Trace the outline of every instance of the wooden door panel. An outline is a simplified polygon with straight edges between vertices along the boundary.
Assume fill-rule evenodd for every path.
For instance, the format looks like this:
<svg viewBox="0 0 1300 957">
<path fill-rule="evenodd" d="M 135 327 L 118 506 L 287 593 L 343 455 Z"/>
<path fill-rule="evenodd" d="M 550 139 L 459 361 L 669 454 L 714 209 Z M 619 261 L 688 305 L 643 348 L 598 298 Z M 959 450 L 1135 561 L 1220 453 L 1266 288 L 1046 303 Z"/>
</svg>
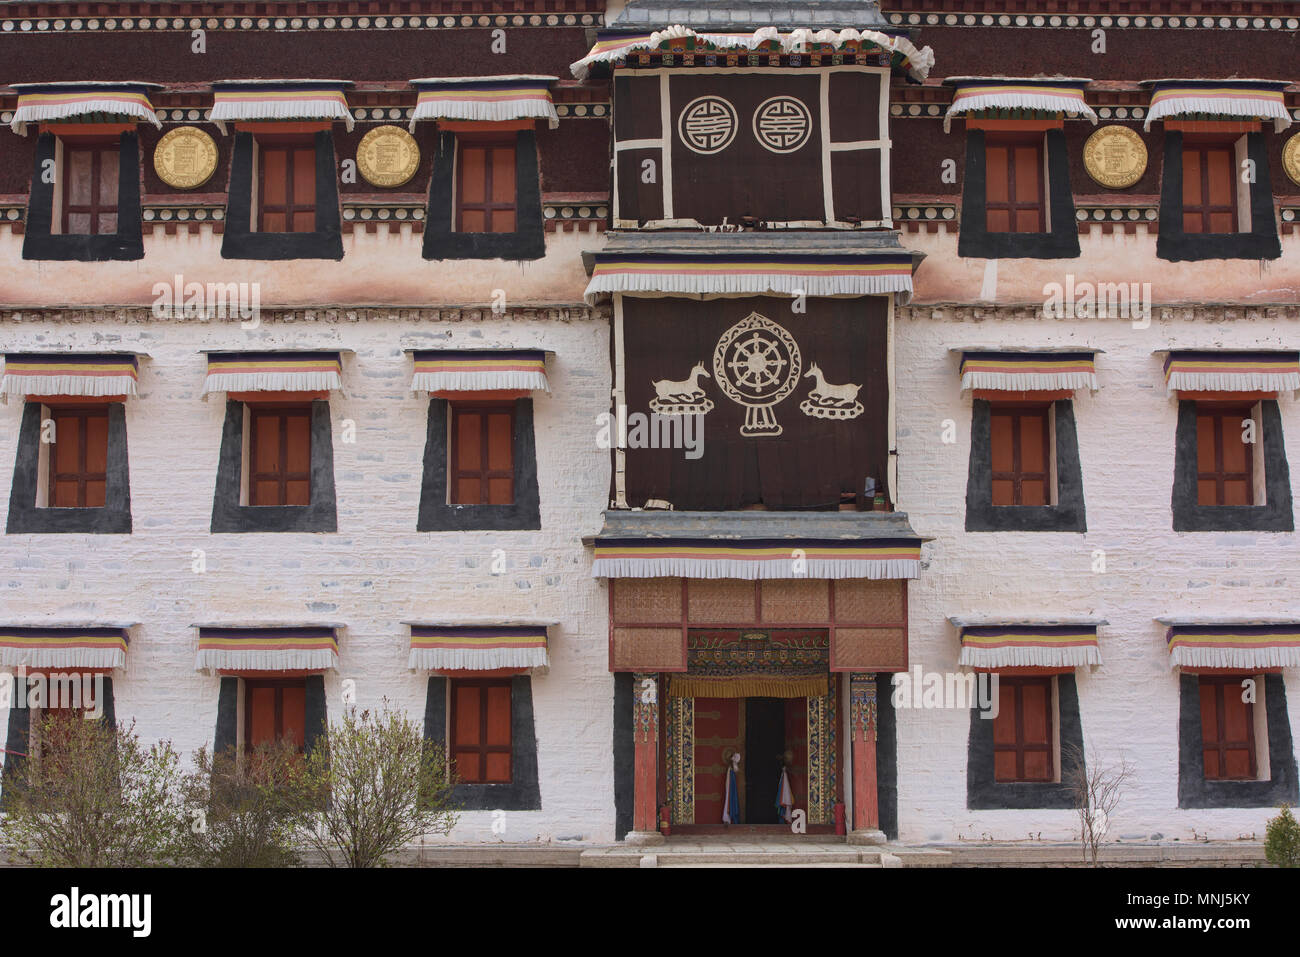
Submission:
<svg viewBox="0 0 1300 957">
<path fill-rule="evenodd" d="M 723 798 L 726 780 L 726 764 L 723 755 L 728 748 L 739 750 L 743 754 L 743 730 L 740 716 L 742 699 L 734 698 L 708 698 L 698 697 L 694 699 L 695 717 L 695 812 L 694 823 L 698 825 L 716 825 L 722 823 Z M 739 793 L 744 794 L 744 763 L 742 759 Z"/>
</svg>

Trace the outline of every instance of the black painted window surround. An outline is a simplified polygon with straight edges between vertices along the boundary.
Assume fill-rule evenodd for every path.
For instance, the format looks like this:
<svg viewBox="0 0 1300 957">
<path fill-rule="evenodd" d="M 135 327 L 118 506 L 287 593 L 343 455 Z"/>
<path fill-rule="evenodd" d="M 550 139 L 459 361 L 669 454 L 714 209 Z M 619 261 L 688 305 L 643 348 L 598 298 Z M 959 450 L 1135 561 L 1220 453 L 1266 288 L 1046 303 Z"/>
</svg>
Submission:
<svg viewBox="0 0 1300 957">
<path fill-rule="evenodd" d="M 216 726 L 214 736 L 213 755 L 221 755 L 238 750 L 241 745 L 239 703 L 241 678 L 234 676 L 222 676 L 220 680 Z M 323 675 L 307 675 L 305 681 L 306 691 L 304 735 L 304 750 L 310 753 L 327 733 L 328 720 Z"/>
<path fill-rule="evenodd" d="M 958 252 L 959 257 L 993 259 L 1009 258 L 1054 259 L 1079 257 L 1080 249 L 1074 203 L 1069 174 L 1069 159 L 1063 129 L 1050 129 L 1045 132 L 1047 163 L 1046 201 L 1050 230 L 1042 233 L 1005 233 L 988 231 L 986 221 L 987 185 L 987 163 L 984 130 L 967 130 Z"/>
<path fill-rule="evenodd" d="M 38 490 L 43 479 L 39 472 L 42 404 L 30 401 L 25 403 L 20 425 L 6 528 L 6 534 L 40 533 L 127 534 L 132 532 L 132 523 L 125 411 L 123 403 L 109 403 L 105 504 L 101 507 L 37 507 Z"/>
<path fill-rule="evenodd" d="M 1083 532 L 1087 530 L 1082 477 L 1072 400 L 1063 399 L 1053 402 L 1053 416 L 1055 432 L 1056 504 L 1040 506 L 993 506 L 992 501 L 992 476 L 991 401 L 975 398 L 972 407 L 971 444 L 966 501 L 965 531 L 1034 531 Z"/>
<path fill-rule="evenodd" d="M 1173 531 L 1257 531 L 1290 532 L 1295 529 L 1290 478 L 1278 401 L 1265 399 L 1260 402 L 1260 417 L 1263 448 L 1265 503 L 1254 506 L 1198 505 L 1197 484 L 1198 455 L 1196 401 L 1180 400 L 1178 404 L 1174 477 L 1171 501 Z"/>
<path fill-rule="evenodd" d="M 1185 233 L 1183 222 L 1183 134 L 1179 131 L 1166 131 L 1165 138 L 1157 251 L 1158 258 L 1171 261 L 1199 261 L 1217 259 L 1276 259 L 1281 256 L 1268 163 L 1268 148 L 1264 132 L 1247 133 L 1246 156 L 1254 162 L 1255 182 L 1249 186 L 1251 231 L 1231 233 Z"/>
<path fill-rule="evenodd" d="M 33 718 L 39 720 L 40 708 L 10 707 L 9 712 L 2 777 L 0 777 L 0 810 L 5 810 L 6 797 L 16 792 L 23 782 L 25 765 L 30 747 Z M 100 719 L 105 726 L 112 728 L 116 726 L 113 680 L 110 675 L 103 675 L 103 712 Z M 16 697 L 23 701 L 27 700 L 28 688 L 16 687 Z"/>
<path fill-rule="evenodd" d="M 62 191 L 62 177 L 65 171 L 57 168 L 56 159 L 58 145 L 54 133 L 42 133 L 37 142 L 25 227 L 22 256 L 26 260 L 77 261 L 88 262 L 141 260 L 144 255 L 142 233 L 140 151 L 137 132 L 130 131 L 119 134 L 118 164 L 117 231 L 112 234 L 88 235 L 57 233 L 53 226 L 55 194 Z M 55 170 L 52 178 L 46 175 L 47 168 Z"/>
</svg>

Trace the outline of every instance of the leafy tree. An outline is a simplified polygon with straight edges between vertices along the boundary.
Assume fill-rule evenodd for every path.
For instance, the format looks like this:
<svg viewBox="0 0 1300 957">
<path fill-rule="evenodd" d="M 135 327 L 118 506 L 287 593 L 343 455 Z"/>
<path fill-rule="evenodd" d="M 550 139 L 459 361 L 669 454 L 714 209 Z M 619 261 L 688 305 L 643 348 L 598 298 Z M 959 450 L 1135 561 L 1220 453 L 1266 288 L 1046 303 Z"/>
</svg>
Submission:
<svg viewBox="0 0 1300 957">
<path fill-rule="evenodd" d="M 1266 826 L 1266 834 L 1264 844 L 1266 860 L 1275 866 L 1291 868 L 1300 866 L 1300 822 L 1296 821 L 1288 805 L 1283 804 L 1277 817 L 1270 819 Z"/>
</svg>

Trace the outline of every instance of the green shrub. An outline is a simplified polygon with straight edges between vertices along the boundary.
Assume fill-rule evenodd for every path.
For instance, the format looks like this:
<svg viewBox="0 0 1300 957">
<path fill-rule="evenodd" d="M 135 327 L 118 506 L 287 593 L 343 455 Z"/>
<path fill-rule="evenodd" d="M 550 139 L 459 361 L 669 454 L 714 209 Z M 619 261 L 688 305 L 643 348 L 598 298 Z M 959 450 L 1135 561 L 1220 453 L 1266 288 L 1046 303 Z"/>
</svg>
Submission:
<svg viewBox="0 0 1300 957">
<path fill-rule="evenodd" d="M 1267 861 L 1274 866 L 1283 867 L 1300 867 L 1300 823 L 1295 820 L 1288 805 L 1282 804 L 1279 815 L 1267 823 L 1264 847 Z"/>
</svg>

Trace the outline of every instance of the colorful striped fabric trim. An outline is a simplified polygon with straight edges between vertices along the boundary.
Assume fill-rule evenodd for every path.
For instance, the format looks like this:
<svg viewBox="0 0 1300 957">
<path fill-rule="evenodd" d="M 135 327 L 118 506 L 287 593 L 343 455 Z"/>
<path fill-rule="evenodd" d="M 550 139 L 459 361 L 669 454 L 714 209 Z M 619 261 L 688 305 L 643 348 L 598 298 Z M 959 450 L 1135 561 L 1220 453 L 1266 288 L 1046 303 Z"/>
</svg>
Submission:
<svg viewBox="0 0 1300 957">
<path fill-rule="evenodd" d="M 913 578 L 919 576 L 921 545 L 919 540 L 836 541 L 816 540 L 781 540 L 721 541 L 690 539 L 597 539 L 592 577 L 619 578 L 683 577 L 713 579 L 846 579 L 853 578 L 886 579 Z"/>
<path fill-rule="evenodd" d="M 930 47 L 917 48 L 906 36 L 894 36 L 876 31 L 841 30 L 799 28 L 783 34 L 775 27 L 764 27 L 752 33 L 699 33 L 687 27 L 676 25 L 653 33 L 637 34 L 602 34 L 587 55 L 571 65 L 572 74 L 581 81 L 586 78 L 592 66 L 602 63 L 621 64 L 632 52 L 657 51 L 666 44 L 669 50 L 675 41 L 685 41 L 684 46 L 691 52 L 747 50 L 752 51 L 763 49 L 784 54 L 811 52 L 814 47 L 825 47 L 833 51 L 873 45 L 886 53 L 917 81 L 924 81 L 934 63 L 934 54 Z"/>
<path fill-rule="evenodd" d="M 685 255 L 658 255 L 616 256 L 597 253 L 585 300 L 594 305 L 600 293 L 771 294 L 821 296 L 845 296 L 902 293 L 906 301 L 912 291 L 913 260 L 910 254 L 798 256 L 758 255 L 702 258 Z"/>
<path fill-rule="evenodd" d="M 1291 124 L 1292 118 L 1286 106 L 1284 94 L 1286 82 L 1228 81 L 1200 84 L 1173 81 L 1155 83 L 1143 128 L 1149 130 L 1153 122 L 1181 116 L 1207 116 L 1273 120 L 1275 132 L 1281 132 Z"/>
<path fill-rule="evenodd" d="M 11 353 L 4 356 L 4 372 L 0 382 L 0 397 L 7 399 L 8 395 L 95 396 L 137 395 L 138 358 L 130 354 L 29 354 Z"/>
<path fill-rule="evenodd" d="M 124 668 L 129 639 L 127 628 L 68 627 L 64 628 L 0 627 L 0 665 L 39 668 Z"/>
<path fill-rule="evenodd" d="M 509 389 L 550 391 L 545 367 L 546 357 L 543 351 L 467 351 L 421 351 L 415 353 L 412 391 L 467 391 Z"/>
<path fill-rule="evenodd" d="M 1167 637 L 1171 666 L 1201 668 L 1267 668 L 1300 666 L 1300 622 L 1294 624 L 1272 625 L 1229 625 L 1175 626 L 1168 628 Z"/>
<path fill-rule="evenodd" d="M 1098 121 L 1097 115 L 1085 101 L 1084 94 L 1085 82 L 1064 83 L 1060 81 L 1008 80 L 962 80 L 954 82 L 955 89 L 952 100 L 944 118 L 944 131 L 949 132 L 952 117 L 992 109 L 1024 109 L 1044 111 L 1087 118 L 1095 125 Z"/>
<path fill-rule="evenodd" d="M 1165 358 L 1164 371 L 1168 392 L 1185 391 L 1271 392 L 1300 389 L 1300 352 L 1217 352 L 1173 351 Z"/>
<path fill-rule="evenodd" d="M 1054 667 L 1069 668 L 1100 665 L 1101 659 L 1096 626 L 1069 625 L 1065 626 L 1008 626 L 964 627 L 961 631 L 961 650 L 959 661 L 961 665 L 980 668 L 1020 667 Z"/>
<path fill-rule="evenodd" d="M 504 668 L 540 668 L 549 666 L 547 646 L 548 634 L 546 626 L 428 626 L 412 625 L 408 668 L 412 670 L 494 670 Z"/>
<path fill-rule="evenodd" d="M 1007 391 L 1098 389 L 1093 352 L 1060 353 L 963 352 L 960 366 L 961 388 Z"/>
<path fill-rule="evenodd" d="M 559 78 L 550 76 L 417 79 L 409 82 L 418 90 L 417 104 L 409 124 L 412 133 L 420 120 L 454 120 L 500 122 L 527 119 L 546 119 L 551 129 L 557 128 L 559 124 L 557 112 L 553 104 L 549 86 Z"/>
<path fill-rule="evenodd" d="M 318 83 L 288 84 L 269 80 L 266 84 L 241 83 L 213 83 L 213 104 L 209 117 L 222 133 L 226 132 L 225 123 L 231 121 L 316 120 L 343 121 L 349 133 L 354 129 L 354 121 L 344 91 L 347 83 Z"/>
<path fill-rule="evenodd" d="M 148 96 L 146 86 L 126 84 L 120 86 L 103 84 L 54 84 L 47 86 L 23 85 L 18 97 L 18 104 L 11 121 L 11 130 L 21 136 L 25 136 L 28 123 L 65 120 L 99 114 L 115 117 L 131 117 L 148 122 L 158 128 L 162 125 L 153 108 Z"/>
<path fill-rule="evenodd" d="M 317 391 L 342 389 L 341 358 L 337 352 L 317 353 L 213 353 L 208 356 L 208 371 L 203 391 L 204 395 L 215 392 L 258 391 Z"/>
<path fill-rule="evenodd" d="M 329 627 L 239 628 L 200 627 L 196 671 L 240 670 L 263 671 L 297 670 L 320 671 L 337 668 L 338 642 L 335 629 Z"/>
</svg>

